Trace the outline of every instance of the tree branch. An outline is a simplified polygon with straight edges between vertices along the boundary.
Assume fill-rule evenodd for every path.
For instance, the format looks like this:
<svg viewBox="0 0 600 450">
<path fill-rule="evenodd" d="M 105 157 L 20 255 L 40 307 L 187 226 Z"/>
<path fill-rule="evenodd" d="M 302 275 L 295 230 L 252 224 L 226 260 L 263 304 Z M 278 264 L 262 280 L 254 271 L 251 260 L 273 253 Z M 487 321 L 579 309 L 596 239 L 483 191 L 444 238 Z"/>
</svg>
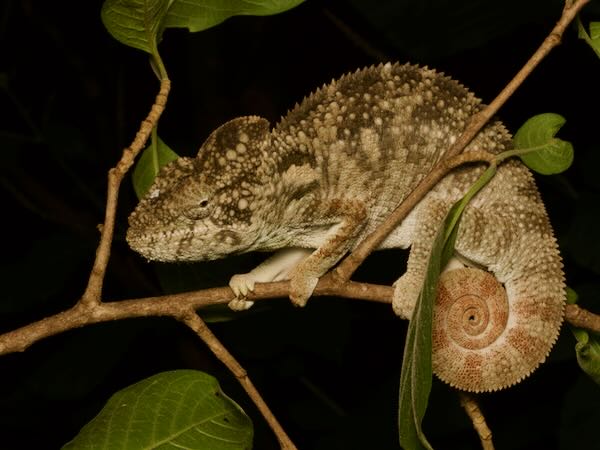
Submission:
<svg viewBox="0 0 600 450">
<path fill-rule="evenodd" d="M 464 408 L 479 436 L 483 450 L 494 450 L 494 446 L 492 440 L 492 433 L 488 426 L 482 413 L 473 395 L 462 392 L 459 393 L 461 407 L 462 406 Z"/>
<path fill-rule="evenodd" d="M 248 395 L 253 401 L 278 438 L 279 443 L 282 449 L 287 450 L 296 450 L 296 446 L 292 442 L 251 381 L 246 371 L 237 361 L 233 356 L 217 338 L 193 309 L 191 309 L 184 315 L 178 319 L 194 331 L 220 361 L 233 373 Z"/>
<path fill-rule="evenodd" d="M 40 340 L 70 330 L 97 323 L 141 317 L 171 317 L 179 320 L 191 310 L 197 310 L 212 305 L 226 305 L 235 297 L 229 287 L 220 287 L 179 294 L 104 302 L 89 308 L 78 304 L 68 310 L 0 335 L 0 355 L 23 351 Z M 331 296 L 389 304 L 392 302 L 393 288 L 388 286 L 349 281 L 340 283 L 338 278 L 328 274 L 320 279 L 312 296 Z M 566 321 L 576 326 L 600 333 L 600 315 L 588 311 L 576 305 L 567 305 L 565 311 Z M 248 295 L 248 300 L 257 301 L 287 297 L 289 293 L 289 281 L 256 284 L 255 291 Z"/>
<path fill-rule="evenodd" d="M 584 309 L 575 304 L 570 304 L 566 306 L 565 315 L 565 320 L 574 326 L 592 331 L 596 333 L 600 334 L 600 316 Z"/>
<path fill-rule="evenodd" d="M 132 165 L 137 155 L 142 149 L 165 108 L 171 84 L 169 79 L 162 79 L 159 91 L 148 115 L 142 122 L 131 145 L 125 149 L 116 167 L 109 170 L 108 177 L 107 199 L 104 224 L 100 226 L 101 232 L 100 242 L 96 251 L 96 256 L 85 291 L 79 301 L 82 305 L 89 306 L 101 303 L 102 287 L 109 259 L 114 229 L 119 187 L 124 176 Z"/>
</svg>

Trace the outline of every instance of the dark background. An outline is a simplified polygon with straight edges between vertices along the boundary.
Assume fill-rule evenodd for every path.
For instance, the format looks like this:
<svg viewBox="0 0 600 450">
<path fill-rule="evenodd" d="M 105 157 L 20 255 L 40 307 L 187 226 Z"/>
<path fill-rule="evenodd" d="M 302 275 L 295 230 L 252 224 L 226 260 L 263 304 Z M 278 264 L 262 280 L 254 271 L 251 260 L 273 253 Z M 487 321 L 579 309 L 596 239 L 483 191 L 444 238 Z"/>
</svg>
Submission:
<svg viewBox="0 0 600 450">
<path fill-rule="evenodd" d="M 147 55 L 114 41 L 100 22 L 101 1 L 4 1 L 0 6 L 0 180 L 3 253 L 1 270 L 0 327 L 4 332 L 70 307 L 83 292 L 92 263 L 103 213 L 107 170 L 114 166 L 152 103 L 159 86 L 149 67 Z M 160 50 L 174 86 L 158 133 L 178 154 L 193 155 L 212 129 L 235 116 L 258 113 L 274 122 L 313 88 L 356 68 L 388 60 L 426 64 L 450 74 L 489 102 L 539 45 L 560 15 L 561 2 L 544 0 L 466 1 L 309 1 L 294 10 L 272 17 L 236 17 L 200 34 L 167 29 Z M 211 324 L 213 330 L 240 361 L 300 449 L 398 449 L 396 422 L 399 372 L 406 324 L 396 319 L 388 306 L 320 297 L 303 310 L 294 309 L 284 300 L 270 301 L 235 320 Z M 224 388 L 254 419 L 256 450 L 277 448 L 274 437 L 234 379 L 190 331 L 168 319 L 140 319 L 100 325 L 72 331 L 36 344 L 24 353 L 0 357 L 0 448 L 57 448 L 71 439 L 115 391 L 160 371 L 195 367 L 216 376 Z M 577 159 L 565 175 L 537 178 L 563 253 L 568 282 L 579 294 L 581 304 L 599 312 L 600 243 L 597 230 L 600 214 L 599 59 L 570 29 L 562 42 L 499 112 L 512 131 L 531 115 L 555 111 L 568 119 L 560 135 L 574 143 Z M 547 363 L 525 381 L 512 389 L 480 397 L 498 449 L 551 449 L 598 448 L 600 390 L 580 371 L 574 358 L 574 338 L 566 326 Z M 225 284 L 232 274 L 252 267 L 265 256 L 253 255 L 198 265 L 150 265 L 129 250 L 123 239 L 127 216 L 137 202 L 129 179 L 121 191 L 115 242 L 104 291 L 108 301 Z M 435 379 L 425 429 L 436 449 L 479 449 L 478 440 L 460 407 L 455 393 Z M 403 270 L 405 252 L 387 251 L 371 256 L 355 278 L 390 284 Z M 597 0 L 585 10 L 584 23 L 600 18 Z"/>
</svg>

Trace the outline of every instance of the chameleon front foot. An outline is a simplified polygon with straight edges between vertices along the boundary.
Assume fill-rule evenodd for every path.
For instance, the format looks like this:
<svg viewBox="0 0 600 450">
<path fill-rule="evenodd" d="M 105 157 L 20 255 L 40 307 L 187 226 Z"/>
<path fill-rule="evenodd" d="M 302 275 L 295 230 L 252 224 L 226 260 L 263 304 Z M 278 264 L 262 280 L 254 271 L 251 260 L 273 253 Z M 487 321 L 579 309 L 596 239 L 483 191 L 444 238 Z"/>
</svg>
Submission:
<svg viewBox="0 0 600 450">
<path fill-rule="evenodd" d="M 229 282 L 229 285 L 236 297 L 228 303 L 229 308 L 235 311 L 244 311 L 253 306 L 254 302 L 245 298 L 249 293 L 254 291 L 256 279 L 250 272 L 245 274 L 237 274 L 232 277 Z"/>
</svg>

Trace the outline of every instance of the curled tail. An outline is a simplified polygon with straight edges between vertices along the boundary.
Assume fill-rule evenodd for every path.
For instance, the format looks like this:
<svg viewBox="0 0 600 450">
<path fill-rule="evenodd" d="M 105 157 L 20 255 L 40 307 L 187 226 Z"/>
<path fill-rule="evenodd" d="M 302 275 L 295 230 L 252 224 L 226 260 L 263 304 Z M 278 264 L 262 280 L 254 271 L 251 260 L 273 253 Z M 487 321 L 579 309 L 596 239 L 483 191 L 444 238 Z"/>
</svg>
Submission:
<svg viewBox="0 0 600 450">
<path fill-rule="evenodd" d="M 529 375 L 545 360 L 558 337 L 564 314 L 565 288 L 562 262 L 550 223 L 530 173 L 524 167 L 512 162 L 503 169 L 492 183 L 465 213 L 460 225 L 456 248 L 459 255 L 488 270 L 469 268 L 446 272 L 440 280 L 434 322 L 433 367 L 439 377 L 450 384 L 464 390 L 478 392 L 499 390 L 517 383 Z"/>
<path fill-rule="evenodd" d="M 457 257 L 469 267 L 445 272 L 440 279 L 433 323 L 433 369 L 440 379 L 459 389 L 475 392 L 496 391 L 517 383 L 529 375 L 546 359 L 558 336 L 563 319 L 565 298 L 565 286 L 560 255 L 546 212 L 531 175 L 525 167 L 514 161 L 501 166 L 493 180 L 477 195 L 466 209 L 461 220 L 455 247 Z M 410 318 L 423 280 L 433 239 L 446 212 L 461 194 L 457 186 L 467 188 L 478 174 L 465 170 L 448 177 L 433 190 L 415 212 L 412 234 L 413 238 L 406 273 L 396 282 L 393 306 L 398 315 Z"/>
</svg>

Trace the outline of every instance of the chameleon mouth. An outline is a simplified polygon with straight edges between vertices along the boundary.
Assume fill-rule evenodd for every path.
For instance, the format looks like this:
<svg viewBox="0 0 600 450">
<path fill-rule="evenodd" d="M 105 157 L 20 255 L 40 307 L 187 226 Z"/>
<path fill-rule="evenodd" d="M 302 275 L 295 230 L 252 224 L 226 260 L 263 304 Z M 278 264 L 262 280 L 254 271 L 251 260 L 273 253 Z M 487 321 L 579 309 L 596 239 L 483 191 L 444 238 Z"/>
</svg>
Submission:
<svg viewBox="0 0 600 450">
<path fill-rule="evenodd" d="M 126 235 L 126 241 L 132 249 L 148 260 L 164 262 L 183 262 L 204 261 L 220 259 L 232 254 L 248 251 L 248 246 L 242 246 L 242 233 L 228 229 L 220 230 L 212 235 L 208 233 L 209 228 L 204 224 L 196 222 L 193 227 L 185 228 L 145 230 L 142 232 L 139 228 L 130 227 Z"/>
</svg>

